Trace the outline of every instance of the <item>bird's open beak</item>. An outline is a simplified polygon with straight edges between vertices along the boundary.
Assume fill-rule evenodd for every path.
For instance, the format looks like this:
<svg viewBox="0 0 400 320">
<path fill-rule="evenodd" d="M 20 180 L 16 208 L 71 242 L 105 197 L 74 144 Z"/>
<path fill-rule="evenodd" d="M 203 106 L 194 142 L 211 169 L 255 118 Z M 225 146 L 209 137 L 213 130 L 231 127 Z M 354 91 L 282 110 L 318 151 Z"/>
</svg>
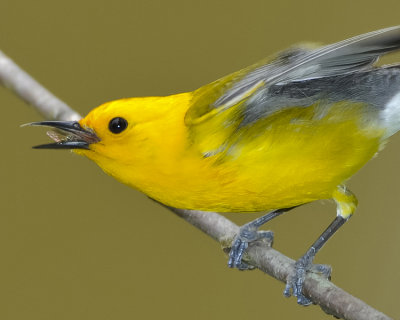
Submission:
<svg viewBox="0 0 400 320">
<path fill-rule="evenodd" d="M 31 126 L 44 126 L 49 127 L 55 129 L 47 132 L 47 135 L 55 141 L 55 143 L 45 144 L 32 147 L 38 149 L 89 149 L 89 145 L 100 141 L 96 134 L 90 129 L 82 128 L 78 121 L 43 121 L 41 122 L 36 122 L 25 124 Z"/>
</svg>

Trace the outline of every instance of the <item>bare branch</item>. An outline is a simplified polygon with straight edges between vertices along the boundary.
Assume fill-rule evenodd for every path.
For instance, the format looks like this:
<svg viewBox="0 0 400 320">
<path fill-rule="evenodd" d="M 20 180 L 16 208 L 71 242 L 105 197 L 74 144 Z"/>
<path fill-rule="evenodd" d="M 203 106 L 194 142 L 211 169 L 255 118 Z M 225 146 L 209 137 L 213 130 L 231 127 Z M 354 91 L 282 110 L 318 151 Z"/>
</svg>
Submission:
<svg viewBox="0 0 400 320">
<path fill-rule="evenodd" d="M 24 71 L 0 50 L 0 82 L 6 87 L 12 90 L 19 97 L 39 111 L 44 118 L 51 120 L 78 120 L 82 117 L 77 112 L 73 110 L 66 104 L 51 93 Z"/>
<path fill-rule="evenodd" d="M 44 88 L 0 51 L 0 81 L 7 87 L 13 90 L 17 95 L 36 108 L 45 118 L 55 120 L 76 120 L 80 118 L 79 114 Z M 391 318 L 378 311 L 336 286 L 331 282 L 315 274 L 309 273 L 306 278 L 304 287 L 306 296 L 310 298 L 327 313 L 343 319 L 354 320 L 390 320 Z M 237 225 L 217 213 L 177 209 L 166 207 L 188 222 L 222 244 L 225 252 L 229 252 L 231 241 L 240 229 Z M 280 281 L 285 282 L 288 275 L 293 269 L 294 261 L 277 251 L 267 246 L 262 242 L 257 242 L 250 245 L 245 258 L 247 262 Z"/>
<path fill-rule="evenodd" d="M 304 286 L 306 296 L 312 299 L 314 303 L 319 305 L 326 313 L 331 314 L 339 318 L 351 320 L 387 320 L 391 318 L 373 308 L 317 274 L 309 273 L 306 278 Z M 232 240 L 239 230 L 238 226 L 224 217 L 214 212 L 208 212 L 185 210 L 167 207 L 179 216 L 221 243 L 225 251 L 229 252 L 229 247 Z M 264 242 L 260 241 L 250 245 L 247 251 L 247 262 L 276 279 L 286 283 L 286 279 L 288 275 L 293 269 L 295 261 L 275 250 L 266 246 Z"/>
</svg>

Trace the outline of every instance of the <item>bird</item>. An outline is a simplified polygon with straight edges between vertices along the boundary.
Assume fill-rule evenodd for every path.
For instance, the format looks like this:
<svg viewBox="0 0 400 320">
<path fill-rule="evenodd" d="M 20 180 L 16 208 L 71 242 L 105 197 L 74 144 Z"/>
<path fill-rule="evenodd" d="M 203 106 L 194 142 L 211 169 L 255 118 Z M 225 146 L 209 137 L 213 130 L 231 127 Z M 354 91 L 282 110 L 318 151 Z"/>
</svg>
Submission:
<svg viewBox="0 0 400 320">
<path fill-rule="evenodd" d="M 80 121 L 48 121 L 34 122 L 29 125 L 50 127 L 48 134 L 55 142 L 33 147 L 40 149 L 69 149 L 92 160 L 109 175 L 164 205 L 181 209 L 220 212 L 260 212 L 260 217 L 243 225 L 232 242 L 228 263 L 229 268 L 251 269 L 242 257 L 251 242 L 264 238 L 272 240 L 272 233 L 258 229 L 272 219 L 301 205 L 324 199 L 333 199 L 337 206 L 335 218 L 303 255 L 298 259 L 288 277 L 284 292 L 285 296 L 295 296 L 299 305 L 309 305 L 313 301 L 302 293 L 306 272 L 318 272 L 330 278 L 329 266 L 313 264 L 314 257 L 331 236 L 352 216 L 357 206 L 357 199 L 345 184 L 351 177 L 383 148 L 388 139 L 400 129 L 400 64 L 378 66 L 377 61 L 381 56 L 400 49 L 400 25 L 356 36 L 346 40 L 324 46 L 296 45 L 259 62 L 192 91 L 168 96 L 160 96 L 125 98 L 105 103 L 94 109 Z"/>
</svg>

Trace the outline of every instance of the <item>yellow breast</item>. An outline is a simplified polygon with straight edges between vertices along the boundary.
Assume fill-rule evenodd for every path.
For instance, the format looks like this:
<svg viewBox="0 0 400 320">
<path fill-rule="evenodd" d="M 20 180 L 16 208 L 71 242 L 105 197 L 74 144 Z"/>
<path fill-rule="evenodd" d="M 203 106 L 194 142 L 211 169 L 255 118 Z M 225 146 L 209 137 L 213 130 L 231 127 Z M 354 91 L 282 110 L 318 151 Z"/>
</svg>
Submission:
<svg viewBox="0 0 400 320">
<path fill-rule="evenodd" d="M 330 198 L 338 185 L 350 177 L 368 161 L 378 150 L 382 142 L 381 138 L 384 132 L 365 111 L 365 106 L 358 103 L 343 102 L 332 105 L 314 105 L 307 107 L 295 107 L 284 110 L 244 127 L 240 127 L 230 134 L 229 143 L 213 154 L 206 154 L 202 151 L 207 144 L 207 136 L 202 140 L 197 137 L 196 141 L 202 141 L 201 147 L 191 139 L 189 130 L 184 122 L 185 113 L 190 103 L 190 95 L 166 97 L 164 109 L 173 108 L 173 112 L 166 112 L 167 116 L 158 116 L 142 124 L 140 134 L 145 138 L 145 148 L 140 144 L 123 152 L 137 153 L 133 160 L 124 161 L 124 155 L 120 153 L 116 159 L 100 157 L 93 154 L 85 154 L 93 159 L 107 172 L 119 180 L 145 193 L 152 198 L 167 205 L 179 208 L 224 212 L 247 211 L 262 211 L 276 208 L 289 207 L 316 200 Z M 210 149 L 215 148 L 215 141 L 209 140 Z"/>
</svg>

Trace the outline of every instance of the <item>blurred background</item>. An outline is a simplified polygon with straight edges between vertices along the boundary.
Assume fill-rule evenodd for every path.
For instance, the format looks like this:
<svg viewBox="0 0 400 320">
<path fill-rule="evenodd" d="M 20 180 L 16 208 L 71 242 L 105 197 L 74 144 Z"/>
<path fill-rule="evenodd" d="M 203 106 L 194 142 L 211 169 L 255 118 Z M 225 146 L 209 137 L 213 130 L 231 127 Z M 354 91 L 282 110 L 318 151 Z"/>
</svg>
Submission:
<svg viewBox="0 0 400 320">
<path fill-rule="evenodd" d="M 105 175 L 94 163 L 66 151 L 32 150 L 30 146 L 48 141 L 43 129 L 18 127 L 24 123 L 42 120 L 37 113 L 6 89 L 0 86 L 0 103 L 2 112 L 0 148 L 0 319 L 25 319 L 178 319 L 330 319 L 317 306 L 299 307 L 295 300 L 282 297 L 283 284 L 257 271 L 241 272 L 226 268 L 227 261 L 218 244 L 146 197 Z M 83 115 L 103 102 L 123 97 L 172 94 L 194 89 L 298 42 L 309 41 L 328 43 L 383 27 L 400 24 L 400 1 L 278 1 L 256 0 L 240 1 L 188 0 L 150 1 L 76 1 L 0 1 L 0 48 L 49 89 Z M 398 289 L 400 285 L 399 224 L 400 135 L 396 135 L 380 155 L 359 172 L 348 184 L 361 201 L 356 216 L 324 247 L 316 262 L 333 264 L 333 281 L 344 289 L 394 318 L 400 318 Z M 335 216 L 335 206 L 328 201 L 301 207 L 269 224 L 276 234 L 274 247 L 293 258 L 298 258 Z M 229 218 L 240 224 L 255 218 L 256 214 L 228 214 Z"/>
</svg>

